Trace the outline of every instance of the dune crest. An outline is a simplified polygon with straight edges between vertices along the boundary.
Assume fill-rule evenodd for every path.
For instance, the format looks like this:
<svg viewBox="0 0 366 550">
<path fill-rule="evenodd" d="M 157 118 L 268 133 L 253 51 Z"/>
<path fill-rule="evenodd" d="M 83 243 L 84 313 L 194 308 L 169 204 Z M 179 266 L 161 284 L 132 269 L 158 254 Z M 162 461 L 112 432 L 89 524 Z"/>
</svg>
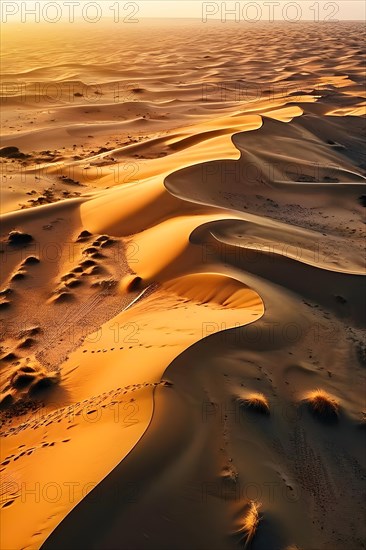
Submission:
<svg viewBox="0 0 366 550">
<path fill-rule="evenodd" d="M 192 274 L 168 281 L 162 287 L 175 293 L 180 296 L 201 304 L 215 305 L 230 309 L 239 308 L 256 307 L 260 310 L 262 303 L 258 295 L 252 291 L 240 282 L 228 277 L 213 273 L 207 273 L 203 274 Z"/>
</svg>

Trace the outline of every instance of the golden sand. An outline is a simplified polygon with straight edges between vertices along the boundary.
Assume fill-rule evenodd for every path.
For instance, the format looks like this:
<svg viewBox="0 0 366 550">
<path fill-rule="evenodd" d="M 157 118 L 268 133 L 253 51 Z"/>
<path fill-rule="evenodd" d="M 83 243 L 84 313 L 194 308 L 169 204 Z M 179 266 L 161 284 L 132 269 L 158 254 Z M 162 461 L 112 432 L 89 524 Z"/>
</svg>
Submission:
<svg viewBox="0 0 366 550">
<path fill-rule="evenodd" d="M 93 40 L 85 26 L 77 32 L 44 30 L 37 42 L 37 30 L 5 29 L 3 79 L 16 85 L 3 88 L 3 146 L 20 149 L 2 157 L 2 278 L 0 302 L 2 325 L 1 373 L 2 441 L 1 449 L 2 505 L 1 549 L 213 548 L 218 550 L 238 548 L 238 532 L 247 548 L 361 549 L 364 507 L 361 476 L 364 460 L 360 416 L 364 406 L 364 241 L 365 176 L 361 25 L 354 23 L 257 26 L 241 32 L 234 24 L 191 25 L 157 22 L 127 29 L 118 39 L 108 28 L 97 29 Z M 315 387 L 343 408 L 336 424 L 321 423 L 300 404 L 316 405 Z M 271 414 L 252 414 L 262 408 Z"/>
</svg>

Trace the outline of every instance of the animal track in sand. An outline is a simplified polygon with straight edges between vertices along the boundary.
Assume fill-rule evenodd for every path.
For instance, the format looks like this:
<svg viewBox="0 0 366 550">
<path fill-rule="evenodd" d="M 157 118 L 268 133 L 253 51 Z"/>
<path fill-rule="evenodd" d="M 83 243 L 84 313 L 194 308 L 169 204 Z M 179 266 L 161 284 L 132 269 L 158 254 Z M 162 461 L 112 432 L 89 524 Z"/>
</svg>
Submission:
<svg viewBox="0 0 366 550">
<path fill-rule="evenodd" d="M 34 446 L 26 448 L 19 453 L 15 455 L 8 455 L 5 460 L 1 462 L 0 466 L 6 466 L 12 462 L 12 461 L 16 461 L 23 457 L 26 457 L 31 455 L 38 450 L 50 447 L 54 447 L 57 443 L 67 443 L 72 440 L 70 439 L 64 439 L 56 441 L 42 441 L 38 444 Z"/>
<path fill-rule="evenodd" d="M 173 385 L 168 381 L 163 380 L 153 383 L 149 382 L 129 385 L 124 387 L 120 387 L 114 390 L 107 391 L 74 404 L 66 406 L 46 414 L 40 417 L 32 418 L 15 426 L 12 426 L 0 434 L 3 437 L 8 437 L 17 434 L 23 430 L 28 429 L 32 429 L 36 430 L 40 428 L 64 421 L 72 425 L 65 429 L 69 429 L 78 425 L 75 421 L 76 417 L 82 416 L 83 421 L 87 421 L 87 415 L 91 407 L 96 410 L 110 406 L 125 401 L 122 399 L 116 401 L 116 397 L 140 390 L 149 387 L 154 388 L 158 386 L 167 387 Z M 6 421 L 11 422 L 11 418 Z M 103 403 L 107 400 L 107 403 Z"/>
<path fill-rule="evenodd" d="M 6 508 L 13 504 L 20 495 L 20 489 L 17 483 L 14 484 L 13 478 L 9 475 L 3 474 L 2 483 L 0 493 L 0 499 L 2 504 L 1 508 Z M 1 471 L 5 470 L 5 468 L 2 468 Z"/>
<path fill-rule="evenodd" d="M 101 349 L 93 350 L 86 349 L 81 353 L 92 353 L 90 354 L 99 353 L 103 353 L 117 351 L 125 349 L 131 349 L 138 348 L 138 347 L 147 349 L 155 347 L 157 348 L 172 347 L 174 347 L 180 345 L 176 343 L 168 344 L 163 344 L 159 345 L 155 344 L 148 344 L 148 345 L 140 343 L 130 346 L 122 346 L 118 348 Z"/>
</svg>

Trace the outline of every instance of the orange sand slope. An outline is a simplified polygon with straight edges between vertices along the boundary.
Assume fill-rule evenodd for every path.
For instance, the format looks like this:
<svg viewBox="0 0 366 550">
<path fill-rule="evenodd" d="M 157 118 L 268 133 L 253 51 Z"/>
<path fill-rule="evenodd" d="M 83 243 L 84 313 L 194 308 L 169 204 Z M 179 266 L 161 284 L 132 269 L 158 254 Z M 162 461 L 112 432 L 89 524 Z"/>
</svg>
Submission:
<svg viewBox="0 0 366 550">
<path fill-rule="evenodd" d="M 242 547 L 264 550 L 364 548 L 365 349 L 362 330 L 365 326 L 364 243 L 365 172 L 362 55 L 362 28 L 357 23 L 282 25 L 259 25 L 245 33 L 233 24 L 144 23 L 142 44 L 140 28 L 128 28 L 118 41 L 108 28 L 98 28 L 92 43 L 86 28 L 68 35 L 70 50 L 65 49 L 62 35 L 44 30 L 40 38 L 47 46 L 35 49 L 32 32 L 5 34 L 4 79 L 19 84 L 3 91 L 3 137 L 2 148 L 2 281 L 0 297 L 3 342 L 1 352 L 1 549 L 169 549 L 206 548 L 231 550 Z M 53 84 L 60 91 L 55 98 L 38 91 Z M 69 56 L 77 49 L 81 58 L 77 63 Z"/>
</svg>

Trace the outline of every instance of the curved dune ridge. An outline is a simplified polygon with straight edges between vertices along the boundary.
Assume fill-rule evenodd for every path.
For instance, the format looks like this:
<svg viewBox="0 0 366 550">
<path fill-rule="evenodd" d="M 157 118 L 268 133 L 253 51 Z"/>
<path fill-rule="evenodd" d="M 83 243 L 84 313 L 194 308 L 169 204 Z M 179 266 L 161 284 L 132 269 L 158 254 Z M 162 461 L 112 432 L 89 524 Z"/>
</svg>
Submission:
<svg viewBox="0 0 366 550">
<path fill-rule="evenodd" d="M 178 295 L 200 304 L 204 304 L 217 305 L 222 307 L 231 309 L 242 308 L 256 308 L 260 311 L 263 305 L 259 295 L 238 281 L 228 277 L 213 273 L 206 273 L 204 274 L 192 274 L 176 279 L 171 280 L 165 283 L 162 288 L 166 289 L 173 292 Z"/>
<path fill-rule="evenodd" d="M 59 61 L 50 67 L 40 50 L 32 59 L 29 40 L 19 40 L 24 60 L 9 46 L 4 70 L 27 84 L 21 93 L 28 98 L 18 121 L 12 113 L 24 99 L 12 90 L 5 99 L 6 111 L 4 147 L 18 147 L 3 157 L 5 173 L 2 245 L 6 254 L 1 292 L 1 317 L 6 324 L 1 358 L 2 456 L 0 469 L 5 481 L 1 505 L 5 520 L 0 547 L 32 549 L 187 548 L 269 548 L 360 547 L 363 507 L 361 477 L 364 466 L 362 418 L 365 354 L 361 331 L 365 324 L 364 243 L 365 170 L 361 40 L 358 24 L 327 26 L 319 55 L 314 52 L 320 27 L 309 24 L 283 32 L 280 24 L 238 37 L 236 26 L 178 27 L 174 36 L 147 22 L 144 50 L 132 28 L 117 47 L 110 34 L 103 31 L 103 55 L 84 33 L 72 38 L 80 49 L 80 62 L 74 64 L 55 38 L 49 38 Z M 32 82 L 61 83 L 61 94 L 54 100 L 35 96 Z M 46 378 L 53 381 L 31 400 L 32 384 Z M 296 50 L 283 48 L 289 39 L 297 42 Z M 30 490 L 36 491 L 36 499 L 23 497 Z M 334 38 L 344 31 L 344 46 Z M 116 89 L 123 99 L 115 104 Z M 135 65 L 122 63 L 126 55 Z M 6 66 L 15 55 L 14 67 Z"/>
</svg>

